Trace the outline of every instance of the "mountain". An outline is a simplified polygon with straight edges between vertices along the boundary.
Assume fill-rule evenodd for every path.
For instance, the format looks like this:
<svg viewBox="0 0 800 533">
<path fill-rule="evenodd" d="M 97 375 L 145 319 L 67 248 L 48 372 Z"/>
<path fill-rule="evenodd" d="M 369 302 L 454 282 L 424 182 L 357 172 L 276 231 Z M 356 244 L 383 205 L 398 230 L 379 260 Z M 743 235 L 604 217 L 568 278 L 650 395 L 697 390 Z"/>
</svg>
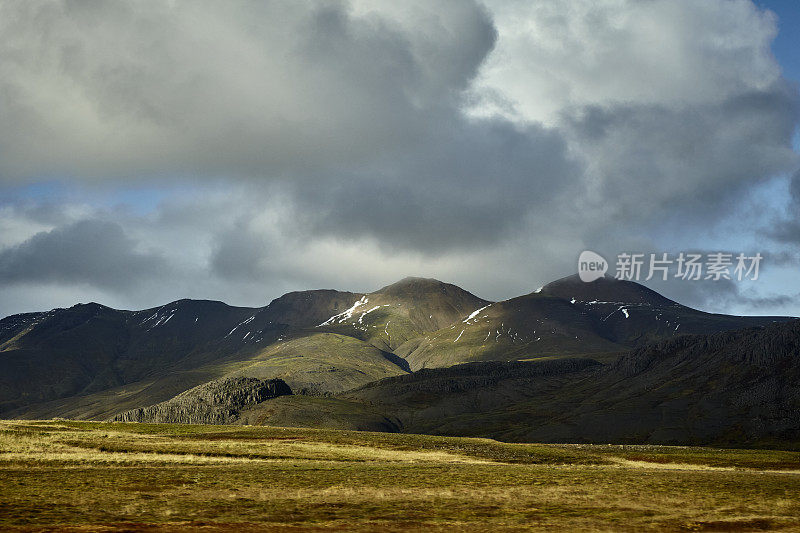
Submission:
<svg viewBox="0 0 800 533">
<path fill-rule="evenodd" d="M 632 347 L 663 338 L 671 338 L 687 334 L 704 334 L 748 327 L 763 326 L 786 320 L 786 317 L 747 317 L 708 313 L 689 308 L 671 300 L 635 282 L 605 277 L 586 284 L 575 275 L 558 280 L 543 287 L 540 292 L 570 301 L 577 309 L 591 316 L 600 323 L 604 338 L 628 347 Z"/>
<path fill-rule="evenodd" d="M 613 360 L 622 353 L 645 342 L 693 333 L 708 333 L 769 324 L 787 319 L 783 317 L 740 317 L 707 313 L 681 305 L 637 283 L 605 277 L 585 284 L 575 275 L 555 281 L 527 295 L 488 305 L 448 327 L 401 345 L 395 352 L 407 360 L 412 369 L 451 366 L 455 364 L 473 361 L 530 359 L 558 356 L 590 355 L 601 360 Z"/>
<path fill-rule="evenodd" d="M 667 307 L 679 304 L 640 284 L 626 280 L 621 280 L 608 276 L 602 277 L 591 282 L 583 282 L 578 275 L 571 275 L 549 283 L 534 292 L 561 298 L 569 301 L 594 302 L 623 302 L 630 305 L 640 305 L 660 307 Z"/>
<path fill-rule="evenodd" d="M 352 306 L 353 302 L 358 300 L 361 296 L 350 292 L 344 292 L 333 290 L 309 290 L 288 293 L 274 300 L 256 315 L 256 322 L 262 324 L 279 323 L 301 328 L 313 327 L 324 321 L 333 314 L 339 313 Z"/>
<path fill-rule="evenodd" d="M 565 359 L 524 362 L 478 362 L 446 368 L 426 369 L 410 375 L 388 378 L 345 393 L 336 398 L 365 405 L 396 420 L 405 432 L 490 437 L 508 441 L 549 442 L 696 444 L 797 447 L 800 443 L 800 319 L 784 323 L 705 335 L 687 335 L 644 345 L 608 365 L 585 359 Z"/>
<path fill-rule="evenodd" d="M 179 369 L 193 369 L 239 347 L 225 334 L 253 310 L 228 306 L 220 302 L 181 300 L 161 307 L 135 312 L 115 310 L 98 304 L 79 304 L 67 309 L 56 309 L 51 312 L 9 317 L 0 322 L 0 409 L 7 410 L 33 403 L 108 390 L 113 387 L 158 377 Z"/>
<path fill-rule="evenodd" d="M 225 381 L 225 393 L 197 403 L 196 396 L 209 396 L 207 385 L 182 394 L 169 402 L 117 416 L 116 420 L 159 421 L 199 421 L 366 430 L 483 437 L 524 442 L 634 443 L 797 448 L 800 444 L 800 319 L 788 322 L 705 335 L 686 335 L 644 345 L 607 364 L 588 358 L 564 358 L 529 361 L 492 361 L 467 363 L 445 368 L 422 369 L 414 373 L 385 378 L 333 396 L 321 397 L 267 395 L 252 398 L 251 389 L 265 383 L 253 378 Z"/>
<path fill-rule="evenodd" d="M 226 375 L 266 379 L 275 377 L 283 379 L 299 392 L 309 394 L 321 394 L 339 392 L 359 386 L 367 382 L 408 372 L 407 362 L 392 354 L 381 350 L 370 344 L 346 335 L 317 331 L 308 331 L 286 336 L 258 352 Z"/>
<path fill-rule="evenodd" d="M 397 353 L 408 361 L 412 370 L 433 367 L 443 367 L 473 361 L 530 359 L 546 356 L 609 352 L 619 354 L 627 348 L 604 337 L 596 321 L 563 299 L 532 292 L 528 295 L 488 305 L 478 309 L 450 326 L 410 341 L 398 347 Z"/>
<path fill-rule="evenodd" d="M 309 321 L 290 307 L 285 309 L 286 298 L 278 302 L 276 309 L 269 306 L 259 309 L 234 307 L 218 302 L 182 300 L 156 308 L 133 312 L 116 310 L 96 304 L 83 304 L 46 313 L 15 315 L 0 321 L 0 416 L 104 418 L 122 410 L 145 406 L 169 399 L 181 392 L 216 378 L 241 374 L 242 368 L 253 367 L 253 374 L 260 375 L 268 367 L 298 390 L 307 389 L 322 393 L 342 390 L 391 375 L 405 373 L 408 366 L 391 355 L 355 338 L 306 331 L 284 322 Z M 321 311 L 309 310 L 325 315 L 336 310 L 337 302 L 353 299 L 345 295 L 327 294 Z M 281 317 L 280 310 L 286 311 L 286 320 Z"/>
<path fill-rule="evenodd" d="M 385 377 L 409 372 L 408 362 L 390 352 L 397 344 L 448 324 L 486 302 L 456 286 L 429 279 L 409 278 L 371 293 L 359 294 L 329 290 L 290 292 L 262 308 L 231 307 L 221 302 L 181 300 L 156 308 L 139 311 L 116 310 L 97 304 L 81 304 L 65 309 L 11 316 L 0 321 L 0 416 L 104 418 L 125 409 L 142 407 L 169 399 L 183 391 L 213 379 L 227 377 L 283 378 L 294 390 L 316 394 L 337 392 Z"/>
<path fill-rule="evenodd" d="M 405 342 L 448 326 L 476 309 L 490 303 L 456 286 L 433 279 L 417 278 L 406 278 L 396 283 L 382 288 L 372 293 L 362 295 L 348 310 L 330 317 L 318 326 L 321 330 L 336 332 L 362 339 L 386 351 L 394 351 Z"/>
<path fill-rule="evenodd" d="M 500 302 L 488 302 L 459 287 L 433 279 L 408 278 L 369 293 L 315 290 L 288 293 L 260 308 L 232 307 L 221 302 L 181 300 L 143 311 L 116 310 L 97 304 L 80 304 L 67 309 L 17 315 L 0 320 L 0 416 L 38 418 L 62 417 L 104 419 L 124 411 L 152 406 L 212 380 L 231 378 L 281 379 L 298 395 L 293 399 L 279 398 L 264 403 L 284 406 L 281 417 L 290 422 L 308 397 L 340 394 L 386 378 L 399 377 L 424 368 L 439 368 L 474 361 L 506 361 L 577 357 L 608 363 L 644 344 L 689 333 L 707 333 L 770 324 L 785 317 L 734 317 L 704 313 L 679 305 L 638 284 L 609 279 L 586 283 L 570 276 L 526 295 Z M 362 423 L 348 414 L 351 406 L 372 418 L 367 427 L 392 427 L 374 412 L 340 397 L 328 413 L 345 426 Z M 322 410 L 323 399 L 313 403 Z"/>
</svg>

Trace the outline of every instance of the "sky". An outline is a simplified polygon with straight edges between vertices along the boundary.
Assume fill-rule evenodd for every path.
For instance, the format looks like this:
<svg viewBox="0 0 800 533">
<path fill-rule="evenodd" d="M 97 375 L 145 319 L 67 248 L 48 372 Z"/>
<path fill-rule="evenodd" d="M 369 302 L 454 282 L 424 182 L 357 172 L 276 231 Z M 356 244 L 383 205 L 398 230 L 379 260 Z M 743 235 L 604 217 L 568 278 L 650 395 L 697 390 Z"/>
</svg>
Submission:
<svg viewBox="0 0 800 533">
<path fill-rule="evenodd" d="M 0 5 L 0 297 L 0 316 L 95 301 L 117 308 L 142 309 L 182 298 L 216 299 L 233 305 L 260 306 L 288 291 L 323 288 L 368 292 L 412 274 L 455 283 L 482 297 L 497 300 L 525 294 L 550 281 L 576 272 L 579 253 L 592 249 L 613 263 L 620 253 L 762 254 L 758 280 L 651 280 L 643 283 L 682 303 L 717 313 L 800 315 L 800 15 L 793 1 L 709 0 L 453 0 L 274 2 L 4 0 Z"/>
</svg>

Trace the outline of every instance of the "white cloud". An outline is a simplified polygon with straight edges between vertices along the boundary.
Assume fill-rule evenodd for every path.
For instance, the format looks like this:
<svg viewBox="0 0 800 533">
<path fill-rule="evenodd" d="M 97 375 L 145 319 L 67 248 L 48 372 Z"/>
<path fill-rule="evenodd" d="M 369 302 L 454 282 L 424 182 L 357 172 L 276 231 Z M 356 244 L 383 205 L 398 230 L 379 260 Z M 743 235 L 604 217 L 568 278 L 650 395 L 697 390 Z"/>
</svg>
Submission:
<svg viewBox="0 0 800 533">
<path fill-rule="evenodd" d="M 771 12 L 761 11 L 750 0 L 583 0 L 530 2 L 522 0 L 498 0 L 488 2 L 498 28 L 499 43 L 482 68 L 475 91 L 501 95 L 514 105 L 515 113 L 505 113 L 511 119 L 557 124 L 564 109 L 585 106 L 622 105 L 657 105 L 682 109 L 687 106 L 713 104 L 740 94 L 767 90 L 780 80 L 780 68 L 769 50 L 777 31 L 776 17 Z M 481 114 L 492 109 L 475 109 Z"/>
</svg>

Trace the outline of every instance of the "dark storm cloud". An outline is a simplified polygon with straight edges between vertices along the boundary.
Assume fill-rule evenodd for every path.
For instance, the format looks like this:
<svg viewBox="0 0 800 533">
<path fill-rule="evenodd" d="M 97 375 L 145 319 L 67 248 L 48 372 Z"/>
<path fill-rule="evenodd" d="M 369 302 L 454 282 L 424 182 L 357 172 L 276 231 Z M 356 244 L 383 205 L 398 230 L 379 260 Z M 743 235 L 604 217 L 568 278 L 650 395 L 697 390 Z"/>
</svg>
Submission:
<svg viewBox="0 0 800 533">
<path fill-rule="evenodd" d="M 510 227 L 518 225 L 530 209 L 575 180 L 581 171 L 567 160 L 560 135 L 535 125 L 517 127 L 503 120 L 468 120 L 462 113 L 463 94 L 497 40 L 489 14 L 474 2 L 445 1 L 433 6 L 418 1 L 403 8 L 367 4 L 361 7 L 343 2 L 283 3 L 180 3 L 168 10 L 163 4 L 108 2 L 89 10 L 78 4 L 13 4 L 5 30 L 12 42 L 24 42 L 31 52 L 6 63 L 6 99 L 0 106 L 0 116 L 16 117 L 17 131 L 0 136 L 0 149 L 10 155 L 0 160 L 0 179 L 14 180 L 56 170 L 94 179 L 142 178 L 168 171 L 252 179 L 264 183 L 282 183 L 295 192 L 301 208 L 318 216 L 313 231 L 356 237 L 369 234 L 407 248 L 450 248 L 495 240 Z M 43 24 L 49 29 L 46 38 L 28 30 Z M 95 41 L 113 33 L 116 37 L 100 49 Z M 50 119 L 41 103 L 53 106 L 56 117 Z M 45 77 L 49 83 L 36 92 L 31 88 Z M 63 112 L 70 115 L 66 121 L 57 120 Z M 32 149 L 47 144 L 47 152 Z"/>
<path fill-rule="evenodd" d="M 135 251 L 136 244 L 117 223 L 99 220 L 83 220 L 73 224 L 36 234 L 22 243 L 0 250 L 0 284 L 25 283 L 81 283 L 118 290 L 126 289 L 149 277 L 166 274 L 166 265 L 160 256 Z"/>
<path fill-rule="evenodd" d="M 389 247 L 434 252 L 491 245 L 525 230 L 523 220 L 530 212 L 538 212 L 543 216 L 552 212 L 552 207 L 565 201 L 564 196 L 576 192 L 582 167 L 568 156 L 566 144 L 558 133 L 536 126 L 516 127 L 502 120 L 479 120 L 468 122 L 451 114 L 427 135 L 422 146 L 412 154 L 396 153 L 385 154 L 380 164 L 340 178 L 337 185 L 329 190 L 300 189 L 296 191 L 301 206 L 307 208 L 316 231 L 348 238 L 375 236 Z"/>
<path fill-rule="evenodd" d="M 47 172 L 67 173 L 82 179 L 144 178 L 169 172 L 187 172 L 197 175 L 297 181 L 376 158 L 386 149 L 413 149 L 421 132 L 427 130 L 440 112 L 450 113 L 496 40 L 489 15 L 475 3 L 450 0 L 430 7 L 424 2 L 411 2 L 395 16 L 391 6 L 368 5 L 359 10 L 345 2 L 130 2 L 110 1 L 91 5 L 67 2 L 6 2 L 0 24 L 4 39 L 0 47 L 0 120 L 16 127 L 0 131 L 0 180 L 24 180 Z"/>
<path fill-rule="evenodd" d="M 243 223 L 238 223 L 233 227 L 221 233 L 217 238 L 210 264 L 212 272 L 223 278 L 230 279 L 242 279 L 252 281 L 263 279 L 267 273 L 263 266 L 264 259 L 276 253 L 263 238 L 254 234 Z"/>
<path fill-rule="evenodd" d="M 800 293 L 784 294 L 775 294 L 768 290 L 764 293 L 756 291 L 757 282 L 743 284 L 734 280 L 705 280 L 689 281 L 678 279 L 671 279 L 665 282 L 660 280 L 654 283 L 646 283 L 653 289 L 682 304 L 702 310 L 718 310 L 731 313 L 730 309 L 746 309 L 748 314 L 760 314 L 769 313 L 785 315 L 787 311 L 796 313 L 797 305 L 800 300 Z"/>
<path fill-rule="evenodd" d="M 775 22 L 746 4 L 630 3 L 628 18 L 617 20 L 619 5 L 578 1 L 566 16 L 557 1 L 526 8 L 539 11 L 501 22 L 510 43 L 521 19 L 538 28 L 525 38 L 527 49 L 503 48 L 490 12 L 476 3 L 448 0 L 433 4 L 421 1 L 400 4 L 364 2 L 103 2 L 89 7 L 81 3 L 12 1 L 5 4 L 0 49 L 0 120 L 15 127 L 0 130 L 0 180 L 20 180 L 55 171 L 88 180 L 152 180 L 173 173 L 209 178 L 244 179 L 283 186 L 309 218 L 312 232 L 349 238 L 372 237 L 412 251 L 475 249 L 526 231 L 527 226 L 573 223 L 592 230 L 616 223 L 621 216 L 637 227 L 656 211 L 713 213 L 728 193 L 793 165 L 789 142 L 797 114 L 796 94 L 782 82 L 765 50 Z M 477 102 L 471 85 L 496 46 L 507 67 L 527 74 L 529 93 L 551 95 L 543 104 L 558 111 L 545 128 L 534 115 L 523 121 L 467 116 L 464 108 Z M 638 26 L 658 16 L 668 49 L 654 48 Z M 674 72 L 658 74 L 662 89 L 643 78 L 633 67 L 650 69 L 664 60 Z M 719 47 L 683 29 L 689 21 L 719 37 Z M 739 53 L 731 54 L 725 39 L 741 40 Z M 556 77 L 568 85 L 548 86 Z"/>
<path fill-rule="evenodd" d="M 739 287 L 735 281 L 726 279 L 714 280 L 685 280 L 678 278 L 671 277 L 664 281 L 658 279 L 645 283 L 650 287 L 675 301 L 693 308 L 704 310 L 711 308 L 724 308 L 739 298 Z"/>
<path fill-rule="evenodd" d="M 792 168 L 797 160 L 791 141 L 800 108 L 796 89 L 782 82 L 759 92 L 751 92 L 729 97 L 717 103 L 688 105 L 678 108 L 649 105 L 621 105 L 593 106 L 581 109 L 566 116 L 565 130 L 590 160 L 591 171 L 597 176 L 596 203 L 601 203 L 633 223 L 636 219 L 657 220 L 674 212 L 690 218 L 694 224 L 699 219 L 715 219 L 731 206 L 726 200 L 741 194 L 743 189 Z"/>
</svg>

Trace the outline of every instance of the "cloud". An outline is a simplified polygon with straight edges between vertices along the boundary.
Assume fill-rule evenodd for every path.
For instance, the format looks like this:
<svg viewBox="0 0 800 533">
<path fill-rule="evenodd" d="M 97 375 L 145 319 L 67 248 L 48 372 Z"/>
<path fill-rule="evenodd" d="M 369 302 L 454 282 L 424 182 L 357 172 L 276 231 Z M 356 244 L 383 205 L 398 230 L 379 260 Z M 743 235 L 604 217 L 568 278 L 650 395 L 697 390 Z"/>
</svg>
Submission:
<svg viewBox="0 0 800 533">
<path fill-rule="evenodd" d="M 472 2 L 413 3 L 335 2 L 299 4 L 235 2 L 223 6 L 213 2 L 137 3 L 105 2 L 88 9 L 85 4 L 13 2 L 6 4 L 0 67 L 0 118 L 16 127 L 0 131 L 0 179 L 19 180 L 58 172 L 79 179 L 160 179 L 165 173 L 278 183 L 293 191 L 302 208 L 317 215 L 316 231 L 359 236 L 366 232 L 409 249 L 472 246 L 511 235 L 529 212 L 562 212 L 572 203 L 596 218 L 610 212 L 630 216 L 631 206 L 652 206 L 699 197 L 701 204 L 741 183 L 784 170 L 793 163 L 789 140 L 796 117 L 795 94 L 783 84 L 768 46 L 776 31 L 774 17 L 746 2 L 615 2 L 572 2 L 568 11 L 558 2 L 490 2 L 490 12 Z M 473 97 L 492 91 L 521 111 L 519 115 L 478 120 L 463 114 Z"/>
<path fill-rule="evenodd" d="M 558 133 L 535 126 L 521 128 L 500 120 L 482 119 L 475 122 L 455 120 L 439 125 L 439 132 L 412 154 L 393 154 L 382 159 L 381 166 L 342 176 L 335 187 L 297 190 L 295 195 L 301 207 L 308 211 L 314 231 L 344 238 L 375 237 L 390 247 L 433 253 L 445 252 L 455 248 L 473 248 L 493 245 L 523 231 L 527 215 L 534 211 L 545 217 L 570 194 L 576 192 L 582 167 L 572 160 L 563 139 Z"/>
<path fill-rule="evenodd" d="M 77 190 L 180 186 L 143 214 L 105 207 L 57 206 L 37 200 L 0 207 L 0 228 L 14 234 L 0 237 L 0 285 L 85 283 L 136 305 L 167 297 L 212 297 L 255 305 L 286 290 L 325 286 L 364 290 L 413 273 L 457 281 L 489 298 L 513 296 L 572 271 L 579 251 L 659 250 L 667 226 L 677 238 L 714 230 L 723 213 L 773 176 L 793 172 L 799 164 L 790 142 L 798 120 L 798 91 L 784 79 L 769 47 L 777 29 L 776 18 L 747 0 L 488 1 L 485 6 L 462 0 L 387 2 L 361 0 L 320 2 L 33 2 L 13 0 L 0 8 L 0 188 L 56 179 Z M 713 294 L 694 289 L 685 297 L 694 305 L 715 301 Z M 93 234 L 104 243 L 105 253 L 89 249 Z M 788 219 L 782 230 L 790 241 L 794 232 Z"/>
<path fill-rule="evenodd" d="M 404 10 L 378 5 L 356 9 L 344 2 L 135 2 L 116 1 L 92 3 L 15 1 L 4 3 L 0 26 L 4 39 L 0 47 L 0 120 L 16 127 L 0 132 L 0 180 L 19 180 L 54 172 L 91 180 L 185 171 L 204 176 L 254 175 L 260 178 L 301 180 L 306 172 L 332 169 L 371 157 L 392 146 L 410 148 L 439 115 L 447 115 L 494 43 L 495 32 L 487 13 L 475 3 L 450 0 L 434 6 L 412 1 Z"/>
<path fill-rule="evenodd" d="M 479 105 L 483 91 L 493 91 L 514 105 L 510 118 L 557 124 L 564 109 L 598 106 L 643 106 L 658 105 L 672 108 L 719 103 L 737 95 L 768 90 L 781 78 L 780 68 L 770 50 L 770 45 L 777 33 L 777 19 L 773 13 L 759 9 L 750 0 L 709 0 L 702 2 L 691 0 L 583 0 L 530 2 L 523 0 L 489 0 L 489 5 L 499 32 L 498 45 L 483 67 L 475 91 Z"/>
<path fill-rule="evenodd" d="M 586 166 L 581 178 L 583 193 L 573 197 L 574 204 L 590 219 L 586 224 L 606 234 L 611 223 L 617 240 L 621 237 L 620 223 L 647 231 L 652 224 L 662 224 L 667 217 L 687 218 L 687 225 L 712 223 L 735 198 L 763 180 L 798 168 L 798 157 L 791 147 L 799 110 L 797 88 L 784 80 L 769 47 L 777 32 L 777 17 L 747 0 L 654 0 L 643 2 L 612 0 L 574 0 L 566 9 L 564 3 L 511 1 L 489 2 L 499 31 L 498 45 L 486 61 L 472 90 L 475 98 L 471 111 L 480 116 L 496 113 L 518 123 L 544 123 L 552 126 L 564 136 L 570 153 Z M 499 98 L 504 107 L 492 105 Z"/>
<path fill-rule="evenodd" d="M 743 303 L 755 309 L 762 310 L 764 309 L 771 310 L 782 307 L 788 307 L 795 304 L 800 297 L 800 293 L 796 293 L 791 295 L 784 295 L 756 296 L 749 296 L 741 294 L 740 293 L 739 298 L 745 301 Z"/>
<path fill-rule="evenodd" d="M 768 235 L 773 239 L 781 243 L 786 244 L 793 245 L 795 249 L 795 253 L 785 252 L 784 253 L 789 261 L 797 261 L 797 248 L 800 243 L 800 171 L 797 171 L 788 181 L 786 213 L 782 213 L 772 221 L 773 225 L 767 229 Z"/>
<path fill-rule="evenodd" d="M 0 250 L 0 284 L 41 283 L 85 284 L 108 289 L 124 290 L 147 278 L 165 274 L 165 263 L 160 256 L 136 251 L 136 243 L 127 236 L 119 224 L 108 221 L 87 219 L 48 231 L 37 233 L 22 243 Z"/>
<path fill-rule="evenodd" d="M 792 151 L 791 141 L 800 108 L 795 90 L 786 83 L 780 82 L 759 92 L 741 94 L 710 104 L 685 105 L 678 109 L 653 105 L 617 105 L 584 107 L 570 113 L 565 126 L 571 145 L 582 153 L 587 162 L 586 178 L 593 193 L 589 203 L 614 212 L 619 218 L 660 220 L 675 213 L 713 221 L 730 205 L 729 200 L 771 177 L 790 171 L 797 166 L 798 156 Z"/>
</svg>

